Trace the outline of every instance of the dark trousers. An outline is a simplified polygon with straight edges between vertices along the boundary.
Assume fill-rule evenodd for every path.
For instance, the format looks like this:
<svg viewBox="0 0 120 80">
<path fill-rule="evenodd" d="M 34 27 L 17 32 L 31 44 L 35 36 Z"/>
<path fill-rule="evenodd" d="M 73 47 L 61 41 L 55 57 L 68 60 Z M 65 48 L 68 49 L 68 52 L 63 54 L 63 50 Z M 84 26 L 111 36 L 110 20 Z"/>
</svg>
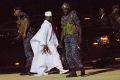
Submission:
<svg viewBox="0 0 120 80">
<path fill-rule="evenodd" d="M 79 53 L 77 49 L 77 45 L 75 41 L 75 43 L 73 42 L 74 43 L 70 42 L 65 42 L 66 54 L 67 61 L 69 65 L 70 69 L 73 69 L 77 67 L 82 68 L 83 68 L 83 65 L 80 58 L 81 58 Z"/>
<path fill-rule="evenodd" d="M 30 41 L 33 36 L 32 34 L 28 34 L 26 38 L 23 40 L 24 48 L 25 55 L 26 59 L 26 63 L 25 67 L 26 69 L 30 69 L 31 67 L 32 62 L 33 58 L 33 52 L 31 46 Z"/>
</svg>

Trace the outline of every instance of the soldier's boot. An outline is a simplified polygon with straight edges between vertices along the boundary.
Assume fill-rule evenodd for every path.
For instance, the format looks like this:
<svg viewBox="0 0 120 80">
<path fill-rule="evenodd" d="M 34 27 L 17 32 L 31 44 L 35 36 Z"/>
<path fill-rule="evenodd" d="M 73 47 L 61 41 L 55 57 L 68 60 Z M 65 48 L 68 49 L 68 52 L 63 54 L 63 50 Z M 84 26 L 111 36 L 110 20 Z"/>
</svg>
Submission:
<svg viewBox="0 0 120 80">
<path fill-rule="evenodd" d="M 66 76 L 67 78 L 72 77 L 77 77 L 76 70 L 75 69 L 71 69 L 69 75 Z"/>
<path fill-rule="evenodd" d="M 80 68 L 82 78 L 84 75 L 85 77 L 85 69 L 84 68 Z"/>
</svg>

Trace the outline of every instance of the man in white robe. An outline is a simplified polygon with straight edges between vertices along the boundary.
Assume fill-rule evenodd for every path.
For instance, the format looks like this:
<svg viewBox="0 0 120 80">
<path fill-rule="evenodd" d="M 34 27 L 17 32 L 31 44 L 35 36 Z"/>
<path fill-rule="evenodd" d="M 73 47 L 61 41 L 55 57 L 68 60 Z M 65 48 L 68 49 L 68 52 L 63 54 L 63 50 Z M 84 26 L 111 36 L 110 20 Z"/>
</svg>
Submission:
<svg viewBox="0 0 120 80">
<path fill-rule="evenodd" d="M 60 57 L 57 50 L 58 42 L 57 38 L 52 28 L 52 24 L 50 23 L 52 20 L 52 13 L 50 11 L 46 11 L 48 12 L 45 12 L 45 19 L 40 29 L 36 34 L 31 40 L 31 44 L 34 54 L 34 55 L 31 68 L 30 72 L 35 73 L 37 73 L 38 76 L 45 75 L 47 75 L 47 73 L 44 73 L 55 67 L 59 69 L 60 73 L 65 73 L 69 70 L 64 70 L 61 62 Z"/>
</svg>

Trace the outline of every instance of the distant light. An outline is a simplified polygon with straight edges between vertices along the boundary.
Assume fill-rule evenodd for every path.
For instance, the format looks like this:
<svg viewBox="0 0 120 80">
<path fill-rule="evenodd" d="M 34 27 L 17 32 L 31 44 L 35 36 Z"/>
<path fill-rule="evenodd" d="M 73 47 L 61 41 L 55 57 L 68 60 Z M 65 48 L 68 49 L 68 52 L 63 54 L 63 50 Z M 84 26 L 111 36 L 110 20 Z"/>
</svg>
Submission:
<svg viewBox="0 0 120 80">
<path fill-rule="evenodd" d="M 97 42 L 94 42 L 93 45 L 96 46 L 100 43 Z"/>
<path fill-rule="evenodd" d="M 120 61 L 120 58 L 119 57 L 114 59 L 117 61 Z"/>
<path fill-rule="evenodd" d="M 90 20 L 92 18 L 88 17 L 85 17 L 84 20 Z"/>
<path fill-rule="evenodd" d="M 104 37 L 103 35 L 100 39 L 103 45 L 104 44 L 108 44 L 109 42 L 108 36 L 106 34 Z"/>
<path fill-rule="evenodd" d="M 106 36 L 102 36 L 100 39 L 103 41 L 107 41 L 108 39 L 108 37 Z"/>
<path fill-rule="evenodd" d="M 16 62 L 15 65 L 18 66 L 21 64 L 18 62 Z"/>
</svg>

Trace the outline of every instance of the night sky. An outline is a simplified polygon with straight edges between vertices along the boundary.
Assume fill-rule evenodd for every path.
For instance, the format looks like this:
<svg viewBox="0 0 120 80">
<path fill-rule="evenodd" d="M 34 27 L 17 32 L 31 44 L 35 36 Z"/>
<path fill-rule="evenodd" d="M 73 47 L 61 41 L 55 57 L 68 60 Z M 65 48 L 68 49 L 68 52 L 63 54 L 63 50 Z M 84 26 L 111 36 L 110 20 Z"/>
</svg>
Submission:
<svg viewBox="0 0 120 80">
<path fill-rule="evenodd" d="M 44 13 L 44 11 L 49 10 L 53 11 L 55 15 L 56 13 L 57 15 L 62 14 L 61 7 L 62 3 L 65 2 L 69 2 L 71 4 L 72 8 L 78 11 L 80 16 L 96 16 L 98 12 L 98 9 L 102 7 L 103 8 L 105 8 L 107 13 L 109 13 L 111 10 L 111 6 L 115 4 L 120 4 L 120 0 L 1 0 L 0 5 L 0 23 L 4 23 L 4 22 L 13 20 L 16 18 L 13 15 L 13 8 L 17 6 L 18 6 L 22 7 L 24 11 L 30 15 L 43 15 Z"/>
</svg>

